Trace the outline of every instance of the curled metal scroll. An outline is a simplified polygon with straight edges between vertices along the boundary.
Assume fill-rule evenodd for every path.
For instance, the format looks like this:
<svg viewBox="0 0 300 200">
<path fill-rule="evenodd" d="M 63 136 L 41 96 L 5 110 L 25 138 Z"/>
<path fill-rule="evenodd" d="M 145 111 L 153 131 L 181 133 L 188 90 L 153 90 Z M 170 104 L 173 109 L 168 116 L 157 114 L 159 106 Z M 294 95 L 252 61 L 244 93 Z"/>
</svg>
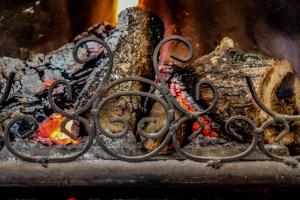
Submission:
<svg viewBox="0 0 300 200">
<path fill-rule="evenodd" d="M 56 163 L 69 162 L 74 160 L 80 157 L 86 153 L 91 147 L 93 143 L 94 133 L 93 127 L 91 126 L 90 125 L 86 119 L 80 117 L 80 123 L 81 121 L 84 126 L 87 131 L 88 135 L 87 137 L 88 139 L 81 151 L 73 155 L 66 157 L 60 158 L 38 157 L 34 157 L 26 155 L 19 151 L 15 149 L 12 143 L 10 134 L 10 130 L 11 128 L 17 121 L 22 120 L 30 121 L 33 125 L 33 129 L 26 133 L 27 137 L 33 134 L 38 128 L 38 123 L 34 117 L 30 116 L 19 116 L 10 121 L 8 125 L 6 126 L 4 134 L 4 139 L 7 150 L 15 156 L 25 161 L 32 162 L 36 162 L 45 165 L 49 163 Z"/>
<path fill-rule="evenodd" d="M 224 130 L 238 140 L 242 140 L 243 136 L 231 127 L 238 121 L 241 121 L 248 124 L 252 130 L 253 134 L 251 143 L 245 151 L 237 155 L 224 157 L 205 157 L 193 155 L 185 151 L 178 143 L 176 136 L 176 132 L 182 124 L 190 121 L 198 123 L 200 128 L 188 138 L 191 140 L 196 137 L 199 133 L 203 131 L 203 124 L 199 119 L 200 116 L 206 115 L 214 109 L 218 103 L 219 97 L 218 89 L 212 82 L 206 81 L 202 81 L 196 84 L 196 101 L 201 95 L 201 89 L 206 86 L 211 90 L 213 97 L 209 106 L 205 110 L 198 112 L 191 112 L 184 108 L 171 93 L 158 67 L 160 49 L 165 44 L 172 41 L 182 42 L 188 49 L 188 56 L 184 57 L 176 54 L 171 54 L 171 58 L 182 63 L 186 63 L 192 59 L 194 52 L 192 45 L 188 40 L 180 36 L 170 36 L 163 39 L 157 46 L 154 51 L 153 58 L 153 65 L 159 84 L 153 81 L 142 77 L 127 77 L 108 83 L 108 79 L 111 74 L 113 65 L 113 54 L 109 46 L 100 38 L 92 37 L 81 40 L 74 46 L 73 55 L 75 60 L 80 63 L 85 63 L 90 62 L 99 58 L 99 56 L 94 56 L 82 59 L 78 57 L 78 50 L 88 42 L 95 42 L 102 46 L 106 52 L 109 61 L 107 73 L 88 103 L 81 108 L 72 112 L 61 109 L 54 101 L 53 92 L 58 85 L 64 85 L 66 88 L 66 95 L 68 100 L 72 100 L 72 89 L 70 84 L 64 80 L 58 80 L 51 86 L 48 92 L 49 101 L 52 108 L 57 112 L 65 116 L 66 118 L 61 125 L 61 130 L 72 139 L 78 138 L 81 135 L 75 135 L 69 132 L 65 127 L 68 121 L 75 120 L 83 124 L 88 134 L 88 142 L 82 151 L 75 155 L 63 158 L 35 158 L 27 156 L 18 151 L 14 148 L 10 139 L 10 129 L 18 120 L 29 120 L 33 125 L 33 129 L 19 137 L 23 139 L 30 137 L 38 128 L 38 123 L 32 116 L 21 116 L 14 119 L 6 126 L 4 138 L 5 145 L 10 152 L 17 157 L 25 161 L 42 163 L 55 162 L 66 162 L 74 160 L 80 157 L 90 149 L 93 143 L 94 138 L 104 151 L 117 159 L 129 162 L 138 162 L 147 160 L 158 154 L 171 141 L 175 148 L 184 158 L 200 162 L 206 162 L 218 167 L 220 163 L 230 162 L 242 160 L 251 154 L 258 146 L 264 154 L 273 160 L 296 165 L 300 160 L 300 156 L 296 157 L 282 157 L 274 155 L 266 150 L 263 140 L 263 132 L 270 126 L 274 124 L 279 124 L 284 127 L 283 131 L 277 136 L 276 141 L 279 141 L 286 136 L 290 129 L 289 122 L 300 120 L 300 115 L 293 116 L 282 115 L 268 109 L 258 97 L 250 77 L 245 78 L 251 94 L 257 105 L 271 117 L 259 127 L 250 119 L 244 116 L 233 116 L 227 120 Z M 166 124 L 156 132 L 147 133 L 144 129 L 145 124 L 155 123 L 155 118 L 145 117 L 137 121 L 137 132 L 144 137 L 150 139 L 163 138 L 161 144 L 154 150 L 143 155 L 135 156 L 120 155 L 109 148 L 103 139 L 103 137 L 117 140 L 126 136 L 129 132 L 129 123 L 126 119 L 118 118 L 110 119 L 110 123 L 120 123 L 124 129 L 117 133 L 105 129 L 101 123 L 101 112 L 108 103 L 113 100 L 125 96 L 134 96 L 145 97 L 159 103 L 164 110 L 166 117 Z M 139 82 L 143 84 L 147 84 L 157 90 L 161 95 L 161 97 L 146 92 L 136 91 L 122 91 L 109 95 L 109 91 L 114 87 L 126 82 Z M 0 100 L 1 104 L 7 97 L 12 84 L 10 77 L 4 93 Z M 89 112 L 92 119 L 89 121 L 81 116 L 85 112 Z M 175 109 L 181 112 L 181 117 L 175 120 Z"/>
<path fill-rule="evenodd" d="M 257 127 L 256 132 L 260 134 L 260 138 L 258 144 L 259 147 L 262 152 L 267 156 L 273 160 L 283 162 L 290 165 L 294 166 L 297 165 L 300 160 L 300 156 L 288 157 L 284 157 L 272 154 L 266 149 L 264 144 L 263 135 L 264 132 L 269 126 L 279 124 L 284 126 L 284 128 L 275 139 L 276 142 L 280 142 L 289 132 L 290 130 L 290 126 L 288 122 L 295 121 L 299 121 L 300 119 L 300 115 L 296 115 L 292 116 L 284 115 L 277 113 L 271 110 L 259 99 L 250 76 L 246 76 L 247 85 L 248 85 L 250 92 L 254 100 L 261 109 L 268 114 L 271 118 L 262 124 L 258 129 Z"/>
<path fill-rule="evenodd" d="M 189 153 L 188 153 L 181 148 L 176 139 L 176 136 L 177 135 L 173 134 L 172 140 L 176 150 L 182 155 L 186 158 L 187 158 L 194 161 L 203 162 L 210 162 L 221 163 L 237 161 L 247 157 L 248 156 L 255 150 L 257 143 L 257 137 L 255 133 L 254 133 L 252 141 L 248 148 L 243 152 L 237 155 L 225 157 L 208 157 L 196 156 Z M 177 129 L 184 123 L 188 120 L 187 116 L 186 118 L 182 118 L 177 122 L 175 127 Z M 227 123 L 231 123 L 231 122 L 233 119 L 234 118 L 230 119 L 229 120 Z M 254 126 L 253 129 L 255 128 Z"/>
<path fill-rule="evenodd" d="M 91 61 L 92 60 L 97 59 L 97 57 L 90 57 L 86 59 L 81 60 L 78 56 L 78 51 L 81 46 L 88 42 L 95 42 L 99 44 L 106 50 L 108 59 L 108 64 L 107 71 L 104 77 L 97 88 L 95 93 L 85 106 L 71 113 L 63 110 L 58 107 L 55 103 L 53 99 L 53 92 L 57 85 L 62 84 L 66 86 L 68 100 L 72 100 L 72 93 L 71 86 L 67 81 L 63 80 L 59 80 L 54 82 L 51 86 L 48 92 L 49 102 L 52 108 L 57 112 L 67 117 L 72 119 L 77 116 L 78 116 L 89 109 L 97 98 L 97 95 L 101 94 L 104 86 L 107 82 L 110 75 L 112 71 L 113 65 L 113 55 L 112 51 L 108 45 L 101 39 L 93 37 L 89 37 L 78 41 L 74 47 L 73 52 L 73 56 L 76 61 L 80 63 L 86 63 Z"/>
<path fill-rule="evenodd" d="M 7 99 L 9 95 L 12 88 L 13 82 L 14 82 L 15 72 L 10 72 L 9 77 L 8 75 L 8 80 L 5 87 L 4 92 L 0 98 L 0 106 L 2 106 Z M 1 151 L 4 145 L 4 139 L 2 135 L 0 135 L 0 149 Z"/>
<path fill-rule="evenodd" d="M 163 94 L 161 88 L 154 82 L 150 80 L 144 78 L 138 77 L 128 77 L 113 82 L 106 87 L 106 92 L 115 86 L 125 82 L 132 81 L 136 81 L 141 82 L 145 84 L 149 84 L 162 93 L 163 97 L 161 98 L 158 97 L 149 93 L 142 92 L 136 91 L 128 91 L 118 92 L 102 100 L 101 101 L 101 96 L 97 99 L 93 105 L 92 112 L 93 119 L 96 126 L 97 133 L 96 134 L 96 140 L 103 150 L 112 156 L 121 160 L 131 162 L 137 162 L 146 160 L 160 153 L 163 147 L 165 147 L 169 142 L 172 136 L 168 132 L 170 128 L 175 117 L 175 113 L 172 106 L 171 102 L 165 94 Z M 164 137 L 163 141 L 155 150 L 144 155 L 138 156 L 132 156 L 120 155 L 116 153 L 109 149 L 102 138 L 102 134 L 103 135 L 108 138 L 113 139 L 118 139 L 128 134 L 128 122 L 125 120 L 116 120 L 124 124 L 124 129 L 121 133 L 113 134 L 105 130 L 102 126 L 100 120 L 100 113 L 104 106 L 111 100 L 123 96 L 137 96 L 146 97 L 155 101 L 159 103 L 163 108 L 167 116 L 167 123 L 158 132 L 154 133 L 148 133 L 144 131 L 142 127 L 145 122 L 153 122 L 153 119 L 146 118 L 142 118 L 138 123 L 138 132 L 147 138 L 157 138 Z"/>
</svg>

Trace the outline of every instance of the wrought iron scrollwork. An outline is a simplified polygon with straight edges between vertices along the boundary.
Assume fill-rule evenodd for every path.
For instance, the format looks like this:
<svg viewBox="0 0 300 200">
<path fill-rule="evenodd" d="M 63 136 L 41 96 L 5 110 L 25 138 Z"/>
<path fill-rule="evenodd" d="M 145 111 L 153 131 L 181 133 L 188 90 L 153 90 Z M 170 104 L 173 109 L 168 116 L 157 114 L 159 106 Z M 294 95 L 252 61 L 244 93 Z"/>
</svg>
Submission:
<svg viewBox="0 0 300 200">
<path fill-rule="evenodd" d="M 257 95 L 250 77 L 245 77 L 250 92 L 257 105 L 271 117 L 259 127 L 250 119 L 244 116 L 233 116 L 227 120 L 225 127 L 226 132 L 234 137 L 238 140 L 242 140 L 243 136 L 236 132 L 231 126 L 237 121 L 242 121 L 248 124 L 252 130 L 253 134 L 251 143 L 245 151 L 237 155 L 224 157 L 204 157 L 193 155 L 185 151 L 178 143 L 176 136 L 176 130 L 189 120 L 199 124 L 199 130 L 192 134 L 189 138 L 191 140 L 203 130 L 203 125 L 198 117 L 206 115 L 217 105 L 219 97 L 218 89 L 212 82 L 204 81 L 197 83 L 195 92 L 197 101 L 201 93 L 201 87 L 207 87 L 211 90 L 213 97 L 209 106 L 205 110 L 198 112 L 191 112 L 183 107 L 171 93 L 158 67 L 160 50 L 163 45 L 171 41 L 175 41 L 183 43 L 188 49 L 188 56 L 184 57 L 176 54 L 171 54 L 172 58 L 179 62 L 186 63 L 192 59 L 194 52 L 192 45 L 188 40 L 180 36 L 170 36 L 163 39 L 157 46 L 154 51 L 153 58 L 153 65 L 159 84 L 153 81 L 142 77 L 127 77 L 108 83 L 108 79 L 112 71 L 113 65 L 113 54 L 110 48 L 103 40 L 94 37 L 81 40 L 75 45 L 73 53 L 74 59 L 80 63 L 86 63 L 99 58 L 95 56 L 82 59 L 78 58 L 78 49 L 88 42 L 96 42 L 104 48 L 109 59 L 109 66 L 106 75 L 87 104 L 77 110 L 70 112 L 59 108 L 54 101 L 53 92 L 56 87 L 61 84 L 66 87 L 66 94 L 69 101 L 72 97 L 71 85 L 66 80 L 58 80 L 50 87 L 48 95 L 50 104 L 53 109 L 66 117 L 61 126 L 62 131 L 72 139 L 76 139 L 80 135 L 75 135 L 69 132 L 65 127 L 68 121 L 75 120 L 83 124 L 88 133 L 88 142 L 81 152 L 75 155 L 65 158 L 32 158 L 16 151 L 11 144 L 9 135 L 9 131 L 13 124 L 22 119 L 30 120 L 33 125 L 33 129 L 24 135 L 25 138 L 29 136 L 36 130 L 38 125 L 35 119 L 29 116 L 23 116 L 15 118 L 6 126 L 4 138 L 5 145 L 10 152 L 17 157 L 25 161 L 42 163 L 55 162 L 66 162 L 74 160 L 85 154 L 92 145 L 94 138 L 103 150 L 115 158 L 129 162 L 138 162 L 147 160 L 152 157 L 159 154 L 162 149 L 171 141 L 177 152 L 181 154 L 184 158 L 200 162 L 206 162 L 210 165 L 217 167 L 221 163 L 237 161 L 245 158 L 251 154 L 258 146 L 263 153 L 271 159 L 276 161 L 283 162 L 293 165 L 296 165 L 300 159 L 300 157 L 282 157 L 274 155 L 266 150 L 263 138 L 264 131 L 270 126 L 274 124 L 281 124 L 284 128 L 282 132 L 277 136 L 276 141 L 280 141 L 290 131 L 289 122 L 300 120 L 300 115 L 294 116 L 288 116 L 279 114 L 272 111 L 264 105 Z M 143 128 L 146 123 L 151 123 L 155 122 L 155 118 L 143 117 L 137 124 L 137 132 L 146 138 L 151 139 L 164 137 L 162 143 L 153 151 L 140 156 L 130 156 L 120 155 L 110 149 L 103 140 L 103 136 L 112 139 L 119 139 L 127 135 L 129 131 L 129 122 L 125 119 L 118 118 L 110 119 L 110 123 L 117 123 L 122 124 L 123 129 L 118 133 L 112 133 L 104 128 L 100 119 L 101 111 L 109 101 L 123 96 L 136 96 L 149 98 L 161 105 L 166 115 L 166 122 L 164 126 L 156 132 L 147 133 Z M 109 89 L 126 82 L 138 82 L 150 85 L 160 93 L 160 97 L 150 93 L 138 91 L 119 91 L 107 97 Z M 12 83 L 10 80 L 5 91 L 0 101 L 1 104 L 8 95 Z M 90 121 L 81 116 L 85 112 L 89 112 L 92 119 Z M 181 117 L 177 119 L 175 117 L 175 109 L 181 112 Z"/>
<path fill-rule="evenodd" d="M 258 135 L 259 136 L 258 145 L 261 151 L 267 156 L 273 160 L 281 162 L 285 162 L 284 163 L 292 166 L 296 166 L 300 160 L 300 156 L 283 157 L 281 156 L 275 155 L 269 152 L 265 147 L 263 138 L 263 134 L 264 132 L 269 126 L 279 124 L 284 126 L 284 128 L 275 139 L 276 142 L 278 142 L 284 138 L 289 132 L 290 130 L 290 126 L 288 122 L 295 121 L 299 121 L 300 119 L 300 115 L 290 116 L 277 113 L 271 110 L 265 105 L 263 103 L 258 97 L 257 95 L 251 79 L 249 76 L 245 76 L 248 86 L 251 94 L 254 100 L 261 109 L 268 114 L 271 118 L 262 124 L 261 127 L 256 128 L 255 131 Z"/>
<path fill-rule="evenodd" d="M 13 82 L 14 82 L 15 72 L 10 72 L 8 79 L 8 83 L 7 81 L 4 91 L 4 92 L 0 99 L 0 106 L 5 102 L 9 95 L 12 88 Z"/>
<path fill-rule="evenodd" d="M 1 97 L 0 98 L 0 106 L 2 106 L 7 99 L 9 95 L 12 88 L 13 82 L 14 82 L 15 72 L 10 72 L 9 77 L 8 75 L 8 80 L 5 87 L 4 91 Z M 0 136 L 0 150 L 2 149 L 4 144 L 4 140 L 3 136 Z M 1 111 L 1 107 L 0 109 Z"/>
</svg>

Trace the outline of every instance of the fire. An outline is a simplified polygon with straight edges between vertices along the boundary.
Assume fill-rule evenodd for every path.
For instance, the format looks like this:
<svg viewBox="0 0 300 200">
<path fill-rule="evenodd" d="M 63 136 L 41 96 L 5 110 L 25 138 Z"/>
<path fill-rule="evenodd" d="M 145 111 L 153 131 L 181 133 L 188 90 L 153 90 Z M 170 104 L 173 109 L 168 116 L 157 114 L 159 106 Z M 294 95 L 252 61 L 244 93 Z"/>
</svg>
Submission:
<svg viewBox="0 0 300 200">
<path fill-rule="evenodd" d="M 93 4 L 93 9 L 91 12 L 90 20 L 88 25 L 91 26 L 97 23 L 101 22 L 106 21 L 113 25 L 116 25 L 118 20 L 118 14 L 125 9 L 130 7 L 139 6 L 141 1 L 137 0 L 95 0 Z"/>
<path fill-rule="evenodd" d="M 73 144 L 77 144 L 81 141 L 78 139 L 72 139 L 62 132 L 60 127 L 62 122 L 65 118 L 65 117 L 60 114 L 56 113 L 54 113 L 41 123 L 37 131 L 34 136 L 36 140 L 40 142 L 49 146 L 52 146 L 56 144 L 62 145 Z M 72 133 L 76 132 L 76 130 L 74 130 L 75 125 L 75 121 L 71 120 L 66 125 L 66 129 Z"/>
<path fill-rule="evenodd" d="M 47 79 L 43 81 L 43 82 L 44 87 L 47 91 L 55 81 L 56 80 L 49 79 Z"/>
<path fill-rule="evenodd" d="M 139 0 L 118 0 L 117 5 L 117 14 L 118 14 L 122 11 L 126 9 L 126 8 L 138 6 L 139 4 Z"/>
<path fill-rule="evenodd" d="M 206 136 L 211 137 L 213 138 L 218 137 L 217 133 L 216 133 L 210 128 L 214 125 L 213 124 L 211 120 L 206 117 L 208 116 L 202 116 L 204 117 L 199 117 L 199 120 L 202 122 L 204 126 L 203 130 L 203 134 Z M 196 111 L 193 106 L 190 105 L 189 102 L 187 102 L 186 98 L 182 97 L 178 96 L 180 97 L 177 97 L 178 102 L 187 110 L 191 112 L 195 112 Z M 193 125 L 192 130 L 192 132 L 195 132 L 200 129 L 200 127 L 199 123 L 195 122 Z"/>
<path fill-rule="evenodd" d="M 175 97 L 182 107 L 191 112 L 196 112 L 202 110 L 196 103 L 193 99 L 187 92 L 185 85 L 183 84 L 181 79 L 182 77 L 176 75 L 172 77 L 172 73 L 174 72 L 172 68 L 172 64 L 168 65 L 169 64 L 159 64 L 159 69 L 162 74 L 164 79 L 169 83 L 169 87 L 170 91 L 174 97 Z M 207 116 L 199 116 L 199 119 L 202 123 L 204 127 L 202 132 L 205 137 L 210 138 L 217 138 L 220 136 L 212 129 L 215 125 L 215 123 Z M 192 132 L 195 132 L 201 128 L 199 124 L 200 123 L 195 122 L 192 127 Z M 156 82 L 160 82 L 159 81 L 156 76 Z"/>
</svg>

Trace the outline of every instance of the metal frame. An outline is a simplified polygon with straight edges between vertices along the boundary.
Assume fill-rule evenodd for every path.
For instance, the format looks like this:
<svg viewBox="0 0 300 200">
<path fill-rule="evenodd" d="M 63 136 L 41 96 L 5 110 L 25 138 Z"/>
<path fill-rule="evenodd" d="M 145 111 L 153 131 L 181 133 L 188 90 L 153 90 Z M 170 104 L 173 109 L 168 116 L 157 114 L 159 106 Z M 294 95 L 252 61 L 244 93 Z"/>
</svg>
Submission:
<svg viewBox="0 0 300 200">
<path fill-rule="evenodd" d="M 190 61 L 194 53 L 191 43 L 186 39 L 180 36 L 170 36 L 163 39 L 157 46 L 154 51 L 153 58 L 153 65 L 159 84 L 149 79 L 138 77 L 127 77 L 108 83 L 108 79 L 112 71 L 113 63 L 113 54 L 109 46 L 101 39 L 94 37 L 87 38 L 79 41 L 75 46 L 73 52 L 74 59 L 80 63 L 85 63 L 98 58 L 93 57 L 82 60 L 78 57 L 78 49 L 84 44 L 91 41 L 96 42 L 103 46 L 107 53 L 109 60 L 109 64 L 107 72 L 104 78 L 98 87 L 95 93 L 85 106 L 73 112 L 68 112 L 61 109 L 55 104 L 53 97 L 53 91 L 59 85 L 65 85 L 68 99 L 72 99 L 71 85 L 66 80 L 57 80 L 50 88 L 48 94 L 50 104 L 54 111 L 60 113 L 66 117 L 61 126 L 63 132 L 74 140 L 80 136 L 72 134 L 66 130 L 65 126 L 68 121 L 72 120 L 76 120 L 82 123 L 86 128 L 88 135 L 88 141 L 82 151 L 73 156 L 61 158 L 33 158 L 25 155 L 18 151 L 14 148 L 10 139 L 9 131 L 13 124 L 20 120 L 26 120 L 31 121 L 34 127 L 31 131 L 22 136 L 22 139 L 29 138 L 38 128 L 38 122 L 32 116 L 21 116 L 14 119 L 7 124 L 5 129 L 4 136 L 1 141 L 6 147 L 10 153 L 25 161 L 43 163 L 70 162 L 80 157 L 90 149 L 95 139 L 102 149 L 113 157 L 123 161 L 132 162 L 138 162 L 147 160 L 156 155 L 171 141 L 177 151 L 185 158 L 200 162 L 205 162 L 217 168 L 222 163 L 238 161 L 247 157 L 258 147 L 264 154 L 272 160 L 284 163 L 294 167 L 299 163 L 300 156 L 292 157 L 281 157 L 273 154 L 267 151 L 264 144 L 263 135 L 264 131 L 270 126 L 276 124 L 282 125 L 284 128 L 281 133 L 277 136 L 276 141 L 278 142 L 289 133 L 290 127 L 288 122 L 300 120 L 300 115 L 292 116 L 282 115 L 272 111 L 264 105 L 257 95 L 251 79 L 249 76 L 244 77 L 254 101 L 259 107 L 271 117 L 259 127 L 250 119 L 244 116 L 234 116 L 227 120 L 225 127 L 226 132 L 239 139 L 243 137 L 240 134 L 235 132 L 231 127 L 236 121 L 243 121 L 250 125 L 253 130 L 252 142 L 248 148 L 243 152 L 237 155 L 226 157 L 204 157 L 188 154 L 178 143 L 176 139 L 176 130 L 184 123 L 188 121 L 193 121 L 198 122 L 201 128 L 189 138 L 190 140 L 202 131 L 203 125 L 199 117 L 207 114 L 217 105 L 219 97 L 218 90 L 211 82 L 207 81 L 199 82 L 196 86 L 196 98 L 198 98 L 203 86 L 210 88 L 213 94 L 213 99 L 210 105 L 206 110 L 199 112 L 190 112 L 182 107 L 176 99 L 171 93 L 158 67 L 158 56 L 161 48 L 165 43 L 176 40 L 183 43 L 189 49 L 189 54 L 186 58 L 175 54 L 170 55 L 172 58 L 183 63 Z M 167 116 L 167 123 L 158 132 L 148 133 L 143 130 L 144 124 L 156 122 L 154 118 L 144 117 L 138 122 L 137 129 L 138 133 L 149 139 L 164 137 L 162 143 L 153 151 L 144 155 L 134 157 L 119 155 L 109 149 L 101 137 L 103 135 L 112 139 L 118 139 L 124 137 L 128 132 L 129 127 L 128 123 L 125 119 L 117 118 L 109 120 L 112 123 L 122 123 L 124 128 L 119 134 L 113 134 L 103 128 L 99 120 L 101 109 L 111 100 L 123 96 L 140 96 L 149 98 L 160 103 L 164 110 Z M 115 86 L 128 81 L 134 81 L 148 84 L 160 92 L 161 97 L 146 92 L 134 91 L 122 91 L 115 93 L 111 96 L 105 97 L 108 91 Z M 14 73 L 11 73 L 3 95 L 0 100 L 1 105 L 7 98 L 13 83 Z M 80 115 L 89 110 L 92 120 L 90 121 Z M 175 119 L 175 109 L 180 111 L 183 116 L 179 119 Z"/>
</svg>

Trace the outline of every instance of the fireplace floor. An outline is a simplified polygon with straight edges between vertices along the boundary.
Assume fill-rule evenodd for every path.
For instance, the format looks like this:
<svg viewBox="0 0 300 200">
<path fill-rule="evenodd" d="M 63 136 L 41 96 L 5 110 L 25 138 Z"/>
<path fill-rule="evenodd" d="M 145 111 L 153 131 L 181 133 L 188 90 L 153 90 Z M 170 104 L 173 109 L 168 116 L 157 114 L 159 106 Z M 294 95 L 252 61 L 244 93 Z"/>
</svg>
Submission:
<svg viewBox="0 0 300 200">
<path fill-rule="evenodd" d="M 208 166 L 204 163 L 200 163 L 186 160 L 178 154 L 166 156 L 156 156 L 149 161 L 145 161 L 137 163 L 129 163 L 116 160 L 109 156 L 98 146 L 93 146 L 84 156 L 72 162 L 66 163 L 51 163 L 46 166 L 36 163 L 24 162 L 14 157 L 4 148 L 0 154 L 0 187 L 36 187 L 51 186 L 55 187 L 59 186 L 64 187 L 76 186 L 81 187 L 90 186 L 103 186 L 107 187 L 118 186 L 140 187 L 189 186 L 205 187 L 208 186 L 241 186 L 245 185 L 294 186 L 298 186 L 300 182 L 299 176 L 300 172 L 300 168 L 291 168 L 282 163 L 271 161 L 266 157 L 257 149 L 247 158 L 242 161 L 222 164 L 222 166 L 218 169 Z M 223 146 L 218 146 L 203 148 L 197 148 L 188 146 L 185 148 L 187 152 L 204 156 L 212 156 L 221 152 L 224 154 L 237 154 L 245 149 L 246 145 L 239 145 L 233 146 L 231 145 L 227 148 Z M 279 145 L 268 145 L 267 149 L 278 155 L 285 156 L 289 155 L 287 148 Z M 123 149 L 124 153 L 129 150 Z"/>
<path fill-rule="evenodd" d="M 298 188 L 300 181 L 299 176 L 300 172 L 300 168 L 291 168 L 281 163 L 266 161 L 243 161 L 225 164 L 219 169 L 212 168 L 204 164 L 186 160 L 182 161 L 175 160 L 159 161 L 147 161 L 139 163 L 128 163 L 120 161 L 110 160 L 80 161 L 67 163 L 51 164 L 46 168 L 34 163 L 25 163 L 20 161 L 13 160 L 2 162 L 0 166 L 0 187 L 42 187 L 46 186 L 63 187 L 67 187 L 74 186 L 83 187 L 87 186 L 92 187 L 115 187 L 119 186 L 136 187 L 175 187 L 194 186 L 198 187 L 237 186 L 241 187 L 247 185 L 255 186 L 266 185 L 272 187 L 293 186 Z"/>
</svg>

